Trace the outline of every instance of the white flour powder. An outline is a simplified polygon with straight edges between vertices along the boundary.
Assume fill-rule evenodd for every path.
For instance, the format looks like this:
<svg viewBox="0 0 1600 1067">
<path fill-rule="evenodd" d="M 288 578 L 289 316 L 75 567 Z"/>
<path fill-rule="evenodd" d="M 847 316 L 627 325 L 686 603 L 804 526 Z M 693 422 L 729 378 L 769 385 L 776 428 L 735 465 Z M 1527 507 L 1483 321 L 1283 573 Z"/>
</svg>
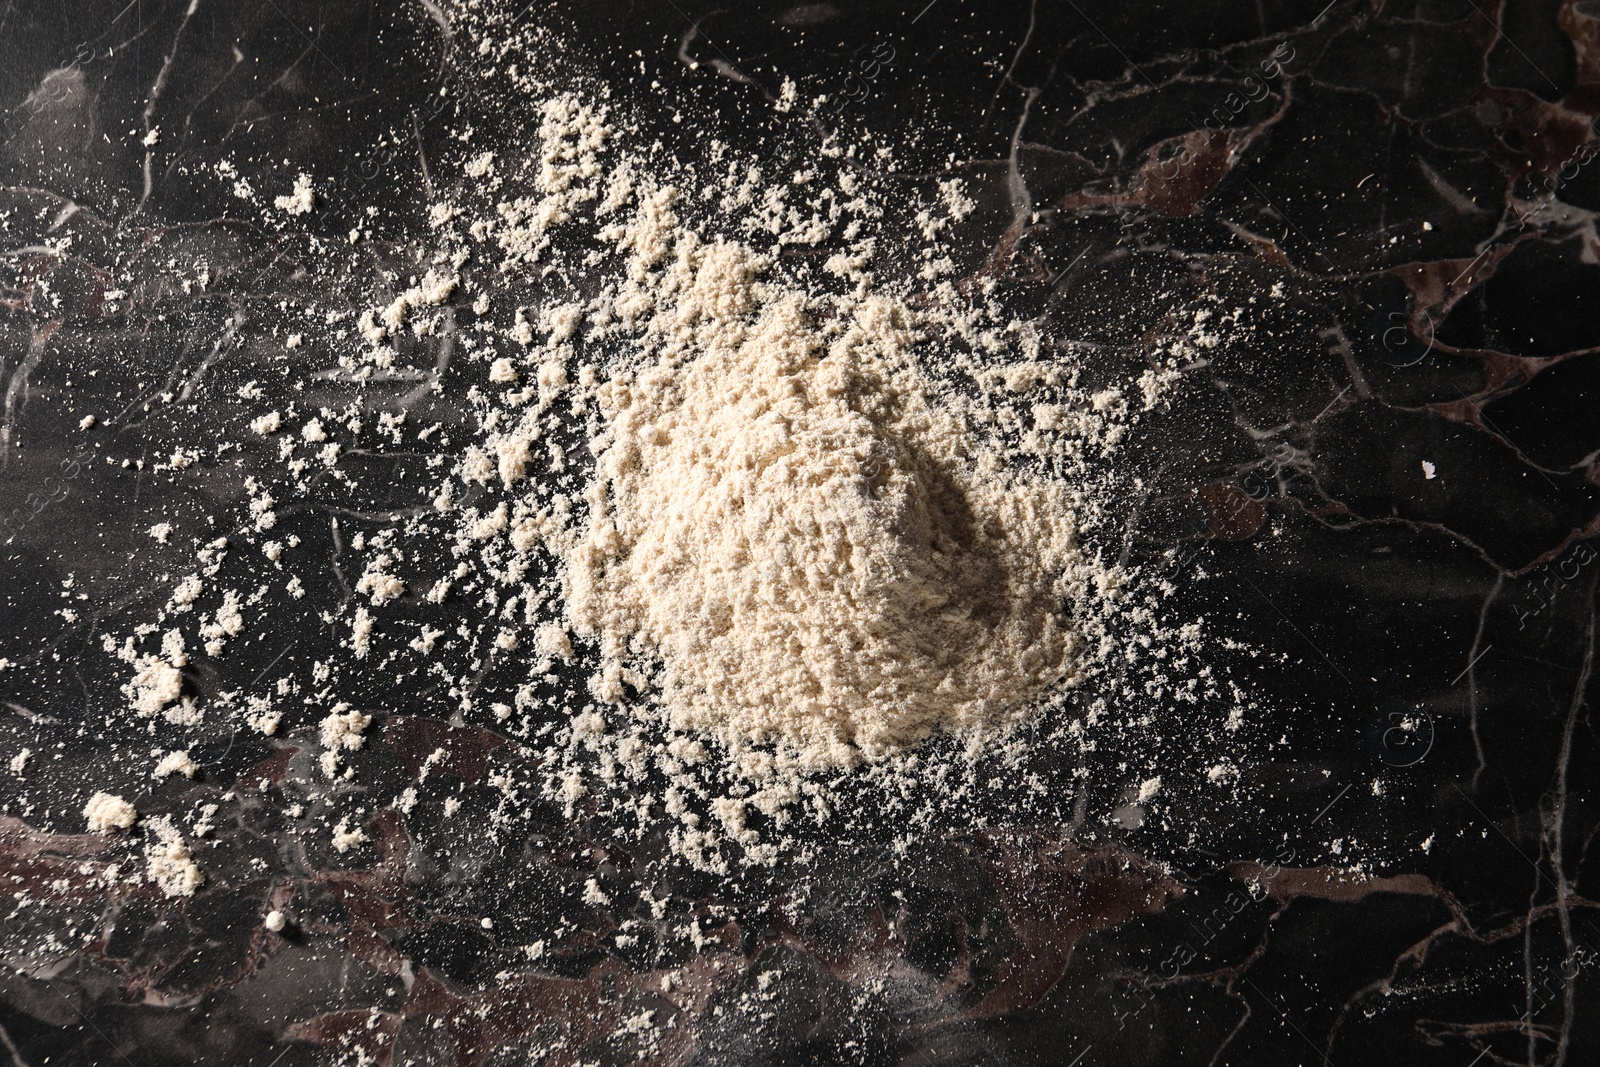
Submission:
<svg viewBox="0 0 1600 1067">
<path fill-rule="evenodd" d="M 1070 674 L 1073 642 L 1061 616 L 1062 578 L 1073 553 L 1073 525 L 1062 487 L 1009 473 L 931 394 L 932 385 L 907 357 L 908 332 L 889 305 L 868 304 L 828 343 L 802 299 L 788 294 L 760 307 L 746 258 L 728 256 L 702 261 L 693 288 L 719 294 L 697 321 L 698 353 L 614 378 L 599 390 L 606 419 L 588 526 L 567 554 L 567 605 L 578 632 L 599 637 L 605 668 L 598 695 L 620 703 L 624 663 L 635 650 L 659 662 L 660 696 L 673 726 L 716 733 L 732 749 L 750 741 L 781 740 L 796 750 L 803 766 L 845 765 L 915 743 L 935 729 L 993 725 L 1028 711 L 1034 699 Z"/>
</svg>

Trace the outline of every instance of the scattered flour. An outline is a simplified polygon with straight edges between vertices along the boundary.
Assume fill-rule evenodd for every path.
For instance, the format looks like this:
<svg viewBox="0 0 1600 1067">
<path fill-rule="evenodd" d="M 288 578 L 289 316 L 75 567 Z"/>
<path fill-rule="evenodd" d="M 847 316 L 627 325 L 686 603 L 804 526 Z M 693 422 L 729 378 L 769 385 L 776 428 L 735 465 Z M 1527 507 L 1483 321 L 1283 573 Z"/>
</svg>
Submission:
<svg viewBox="0 0 1600 1067">
<path fill-rule="evenodd" d="M 346 669 L 417 677 L 438 715 L 524 744 L 530 758 L 488 776 L 505 799 L 488 827 L 517 825 L 518 807 L 541 797 L 573 820 L 594 809 L 667 826 L 671 847 L 703 869 L 726 872 L 721 848 L 773 863 L 793 817 L 833 818 L 836 782 L 957 810 L 981 788 L 960 778 L 983 759 L 1022 768 L 1032 745 L 1086 753 L 1107 705 L 1067 693 L 1113 663 L 1162 659 L 1174 644 L 1152 599 L 1109 628 L 1127 575 L 1091 548 L 1109 524 L 1089 467 L 1113 459 L 1129 425 L 1166 404 L 1214 333 L 1172 349 L 1140 378 L 1107 382 L 1067 349 L 1046 351 L 1033 321 L 1014 319 L 983 274 L 960 276 L 943 241 L 977 203 L 954 173 L 921 179 L 901 232 L 891 230 L 867 163 L 828 138 L 804 170 L 763 175 L 764 161 L 712 142 L 704 160 L 678 162 L 637 143 L 606 92 L 559 90 L 503 66 L 533 105 L 527 151 L 468 152 L 426 204 L 428 244 L 344 303 L 285 308 L 296 331 L 273 354 L 309 374 L 272 401 L 251 381 L 250 449 L 283 466 L 248 478 L 241 537 L 261 549 L 273 587 L 316 609 L 344 646 L 246 693 L 209 694 L 206 662 L 185 698 L 186 646 L 218 658 L 247 625 L 269 627 L 271 595 L 218 575 L 226 539 L 213 542 L 140 638 L 162 632 L 159 655 L 129 638 L 116 651 L 133 672 L 123 690 L 138 715 L 192 727 L 203 703 L 287 747 L 317 736 L 324 782 L 294 782 L 335 807 L 366 787 L 342 759 L 365 744 L 371 717 L 351 709 Z M 292 551 L 299 502 L 376 488 L 386 443 L 431 473 L 386 485 L 384 506 L 333 524 L 339 600 L 318 605 L 327 572 L 295 571 L 316 554 Z M 442 393 L 445 375 L 469 380 L 459 422 L 387 404 L 367 381 Z M 169 820 L 151 850 L 163 886 L 191 893 L 202 877 Z M 1147 704 L 1207 692 L 1174 655 L 1139 695 Z M 155 777 L 197 773 L 181 739 L 169 738 Z M 276 208 L 304 215 L 318 202 L 307 174 Z M 347 814 L 330 831 L 341 854 L 368 838 Z M 778 112 L 805 110 L 796 85 L 784 83 Z M 214 455 L 175 451 L 175 470 Z M 345 406 L 335 386 L 353 383 L 359 400 Z M 1162 786 L 1150 776 L 1137 789 L 1144 802 Z M 350 244 L 374 237 L 359 219 Z"/>
</svg>

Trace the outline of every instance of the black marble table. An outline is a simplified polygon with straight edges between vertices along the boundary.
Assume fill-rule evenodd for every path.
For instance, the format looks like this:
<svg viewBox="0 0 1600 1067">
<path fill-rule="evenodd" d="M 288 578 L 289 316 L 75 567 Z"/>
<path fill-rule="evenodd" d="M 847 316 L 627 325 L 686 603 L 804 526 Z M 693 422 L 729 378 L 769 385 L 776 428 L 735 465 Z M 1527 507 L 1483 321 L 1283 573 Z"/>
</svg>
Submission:
<svg viewBox="0 0 1600 1067">
<path fill-rule="evenodd" d="M 961 227 L 959 272 L 1037 323 L 1046 342 L 1095 352 L 1087 374 L 1125 386 L 1150 369 L 1152 348 L 1207 306 L 1235 316 L 1120 453 L 1118 477 L 1131 494 L 1119 550 L 1164 583 L 1170 617 L 1206 618 L 1217 669 L 1249 690 L 1230 789 L 1206 793 L 1203 773 L 1235 699 L 1149 702 L 1146 729 L 1121 735 L 1059 788 L 1077 790 L 1070 819 L 991 811 L 931 829 L 903 851 L 843 818 L 819 830 L 804 861 L 724 877 L 688 868 L 602 819 L 544 804 L 510 837 L 477 834 L 501 798 L 495 776 L 537 776 L 527 750 L 486 715 L 453 715 L 448 683 L 346 663 L 343 685 L 378 716 L 369 744 L 350 754 L 367 842 L 341 854 L 289 812 L 319 805 L 315 712 L 290 710 L 274 736 L 243 728 L 238 694 L 275 679 L 307 686 L 341 636 L 329 619 L 351 598 L 341 553 L 409 515 L 431 456 L 382 446 L 378 412 L 440 423 L 440 452 L 468 441 L 458 378 L 426 373 L 449 337 L 419 341 L 406 374 L 373 386 L 326 375 L 318 338 L 285 353 L 298 308 L 353 306 L 355 291 L 416 266 L 436 164 L 461 146 L 525 146 L 527 134 L 493 96 L 472 92 L 475 56 L 449 3 L 21 0 L 0 11 L 0 758 L 33 753 L 0 787 L 0 1063 L 23 1065 L 600 1064 L 1480 1065 L 1600 1063 L 1600 919 L 1588 857 L 1600 825 L 1593 676 L 1600 521 L 1600 5 L 1591 0 L 1197 3 L 610 3 L 505 5 L 516 20 L 542 25 L 668 143 L 716 136 L 787 165 L 827 132 L 896 153 L 883 195 L 959 175 L 979 206 Z M 206 543 L 235 534 L 270 457 L 249 441 L 217 453 L 264 396 L 373 413 L 336 468 L 279 495 L 277 539 L 293 538 L 305 596 L 284 594 L 284 569 L 243 546 L 212 554 L 219 583 L 265 593 L 224 658 L 192 648 L 184 690 L 211 712 L 184 729 L 127 712 L 127 667 L 101 637 L 149 615 Z M 95 787 L 179 818 L 214 804 L 192 898 L 100 880 L 106 863 L 135 861 L 115 836 L 84 833 L 83 802 Z M 317 176 L 324 207 L 266 224 L 235 189 L 283 194 L 300 172 Z M 183 747 L 200 767 L 194 778 L 137 776 L 117 752 Z M 830 103 L 818 114 L 771 107 L 783 79 Z M 1171 798 L 1128 815 L 1128 784 L 1155 774 Z M 454 628 L 463 609 L 416 603 L 407 617 Z M 362 261 L 332 252 L 356 224 L 366 231 Z M 623 1024 L 648 1011 L 665 1036 L 646 1043 Z M 505 664 L 475 678 L 485 694 L 515 682 Z"/>
</svg>

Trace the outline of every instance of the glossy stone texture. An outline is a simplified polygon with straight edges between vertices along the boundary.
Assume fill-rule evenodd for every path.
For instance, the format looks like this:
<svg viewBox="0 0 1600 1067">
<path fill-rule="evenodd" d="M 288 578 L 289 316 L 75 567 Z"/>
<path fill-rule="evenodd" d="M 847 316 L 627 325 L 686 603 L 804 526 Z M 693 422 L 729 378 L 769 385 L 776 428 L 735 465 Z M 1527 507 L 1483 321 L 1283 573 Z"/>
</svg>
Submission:
<svg viewBox="0 0 1600 1067">
<path fill-rule="evenodd" d="M 1126 386 L 1147 369 L 1150 343 L 1203 298 L 1241 310 L 1250 332 L 1194 362 L 1121 459 L 1144 492 L 1125 529 L 1129 560 L 1165 566 L 1173 605 L 1247 648 L 1231 666 L 1258 694 L 1245 806 L 1126 807 L 1126 783 L 1182 760 L 1194 718 L 1227 710 L 1154 706 L 1164 751 L 1105 752 L 1085 776 L 1081 819 L 1041 825 L 990 813 L 979 830 L 931 833 L 907 853 L 824 829 L 804 868 L 723 879 L 657 860 L 658 849 L 546 804 L 513 843 L 476 834 L 528 753 L 486 722 L 446 720 L 442 682 L 356 674 L 383 720 L 348 762 L 369 798 L 365 845 L 345 855 L 283 813 L 301 782 L 315 780 L 310 710 L 270 738 L 213 715 L 182 736 L 199 775 L 134 781 L 111 750 L 178 744 L 122 713 L 124 669 L 98 635 L 156 601 L 193 560 L 176 546 L 224 535 L 254 467 L 168 461 L 245 413 L 240 385 L 289 392 L 278 344 L 287 304 L 338 292 L 315 247 L 363 223 L 378 267 L 401 272 L 425 239 L 430 165 L 469 124 L 481 146 L 525 144 L 527 133 L 470 91 L 448 4 L 32 1 L 0 8 L 0 598 L 0 756 L 33 750 L 23 774 L 0 774 L 0 884 L 19 899 L 4 907 L 0 1042 L 16 1065 L 524 1064 L 539 1045 L 555 1064 L 1580 1064 L 1600 1062 L 1600 926 L 1590 848 L 1600 828 L 1593 677 L 1600 440 L 1600 168 L 1591 163 L 1600 108 L 1600 4 L 1455 0 L 1221 3 L 593 4 L 527 7 L 667 138 L 718 136 L 789 166 L 827 129 L 896 151 L 898 176 L 961 175 L 980 208 L 961 225 L 962 275 L 986 280 L 1051 341 L 1096 346 L 1091 374 Z M 278 512 L 325 580 L 297 601 L 268 561 L 234 551 L 222 574 L 242 590 L 271 581 L 271 626 L 185 668 L 187 692 L 214 701 L 270 672 L 308 677 L 334 637 L 318 616 L 349 599 L 338 557 L 351 531 L 376 531 L 413 500 L 427 458 L 372 449 L 348 457 L 357 487 L 328 478 Z M 107 890 L 87 872 L 130 857 L 114 837 L 81 832 L 88 787 L 120 791 L 152 815 L 217 804 L 200 893 L 175 904 L 150 886 Z M 272 196 L 306 171 L 331 191 L 326 209 L 276 230 L 242 216 L 217 163 Z M 398 382 L 383 403 L 465 433 L 458 383 Z M 814 115 L 779 116 L 770 105 L 784 77 L 829 102 Z M 621 1024 L 642 1012 L 677 1021 L 666 1039 L 644 1047 Z M 358 395 L 333 376 L 313 387 L 333 407 Z M 698 102 L 692 131 L 670 121 L 684 101 Z M 410 814 L 387 805 L 407 787 L 419 797 Z M 661 931 L 697 922 L 692 945 Z M 146 531 L 170 523 L 170 550 Z"/>
</svg>

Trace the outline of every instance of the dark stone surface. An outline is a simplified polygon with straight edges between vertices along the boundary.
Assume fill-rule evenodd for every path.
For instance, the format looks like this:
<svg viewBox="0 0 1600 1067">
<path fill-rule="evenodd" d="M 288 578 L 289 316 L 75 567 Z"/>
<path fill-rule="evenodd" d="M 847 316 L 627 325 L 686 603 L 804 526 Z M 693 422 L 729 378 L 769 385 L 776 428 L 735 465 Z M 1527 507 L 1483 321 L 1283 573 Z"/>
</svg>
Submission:
<svg viewBox="0 0 1600 1067">
<path fill-rule="evenodd" d="M 815 143 L 814 121 L 895 150 L 902 174 L 959 173 L 980 203 L 961 229 L 960 269 L 1039 322 L 1049 345 L 1098 345 L 1088 375 L 1126 384 L 1147 368 L 1149 344 L 1206 298 L 1243 316 L 1119 459 L 1144 488 L 1126 532 L 1134 561 L 1169 560 L 1173 603 L 1264 654 L 1230 664 L 1255 694 L 1244 806 L 1188 801 L 1135 826 L 1110 819 L 1134 767 L 1164 768 L 1211 744 L 1229 701 L 1151 702 L 1152 731 L 1059 787 L 1082 790 L 1075 820 L 1044 823 L 993 811 L 980 831 L 935 828 L 906 856 L 842 829 L 819 831 L 807 864 L 729 880 L 659 862 L 662 842 L 538 804 L 514 839 L 481 835 L 509 776 L 535 795 L 536 755 L 487 721 L 449 722 L 449 682 L 352 662 L 343 683 L 381 715 L 372 744 L 350 756 L 371 843 L 345 856 L 312 833 L 316 709 L 290 701 L 275 739 L 214 714 L 175 741 L 122 712 L 124 672 L 98 634 L 159 605 L 201 541 L 235 529 L 265 445 L 243 441 L 237 463 L 171 470 L 155 461 L 249 420 L 240 385 L 282 390 L 289 303 L 333 305 L 417 267 L 428 162 L 460 153 L 451 133 L 471 123 L 481 145 L 527 143 L 509 111 L 473 85 L 447 15 L 424 4 L 31 1 L 0 8 L 0 590 L 0 756 L 35 750 L 25 778 L 0 774 L 0 883 L 31 901 L 4 906 L 0 1058 L 19 1065 L 519 1064 L 559 1036 L 553 1064 L 1579 1064 L 1600 1062 L 1600 920 L 1588 856 L 1600 823 L 1592 672 L 1600 501 L 1599 168 L 1589 163 L 1600 100 L 1600 6 L 1590 2 L 979 4 L 531 4 L 520 17 L 551 25 L 621 99 L 655 117 L 664 140 L 720 136 L 787 162 Z M 347 482 L 328 475 L 280 506 L 277 536 L 299 535 L 309 596 L 285 598 L 282 573 L 243 548 L 223 559 L 218 586 L 272 585 L 272 625 L 185 669 L 186 691 L 211 703 L 263 676 L 307 678 L 337 638 L 323 615 L 350 600 L 342 537 L 391 524 L 428 478 L 425 456 L 384 453 L 376 436 L 345 441 Z M 174 904 L 147 885 L 106 892 L 86 864 L 134 857 L 113 839 L 80 833 L 86 783 L 135 798 L 145 815 L 219 805 L 199 894 Z M 333 377 L 314 382 L 308 404 L 406 410 L 469 436 L 459 396 L 417 374 L 367 394 Z M 214 167 L 226 159 L 257 189 L 281 191 L 303 170 L 329 190 L 322 210 L 276 229 L 240 211 Z M 195 781 L 139 779 L 113 750 L 184 744 L 203 768 Z M 822 115 L 777 118 L 766 101 L 782 77 L 835 99 Z M 652 1050 L 612 1031 L 640 1010 L 677 1023 Z M 365 267 L 326 264 L 354 218 L 373 232 Z M 475 676 L 484 698 L 515 685 L 503 660 Z M 423 799 L 410 816 L 385 806 L 410 785 Z M 687 133 L 668 118 L 685 99 L 701 108 Z M 395 609 L 406 622 L 442 618 L 420 602 Z M 292 918 L 281 937 L 259 926 L 272 907 Z M 404 353 L 430 366 L 437 337 Z M 144 533 L 172 522 L 169 547 Z M 671 933 L 696 919 L 697 944 Z"/>
</svg>

